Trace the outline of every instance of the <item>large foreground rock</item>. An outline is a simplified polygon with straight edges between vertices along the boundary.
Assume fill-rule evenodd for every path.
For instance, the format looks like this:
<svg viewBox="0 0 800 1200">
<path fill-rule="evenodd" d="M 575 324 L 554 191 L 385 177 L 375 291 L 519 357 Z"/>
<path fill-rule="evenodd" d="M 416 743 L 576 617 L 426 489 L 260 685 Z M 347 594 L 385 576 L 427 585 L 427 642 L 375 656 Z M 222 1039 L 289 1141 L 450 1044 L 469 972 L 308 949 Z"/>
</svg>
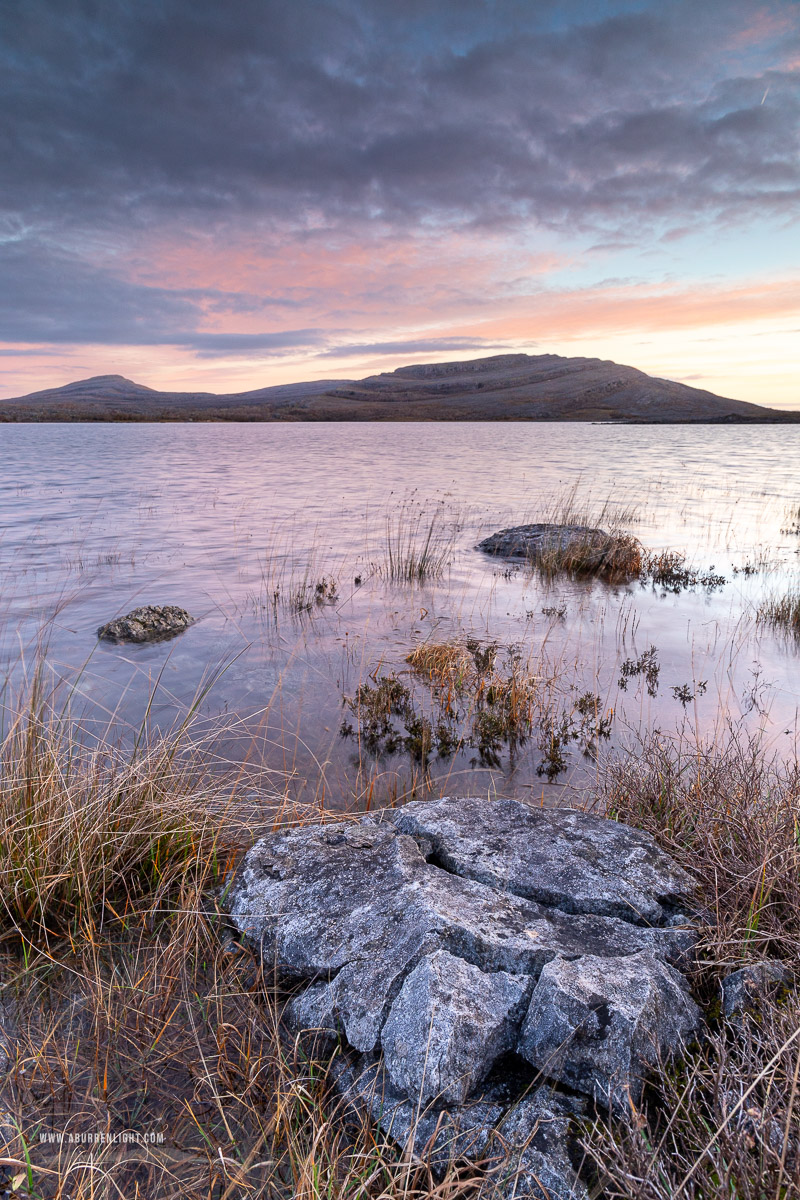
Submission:
<svg viewBox="0 0 800 1200">
<path fill-rule="evenodd" d="M 230 891 L 230 912 L 241 933 L 260 950 L 265 969 L 296 985 L 286 1020 L 299 1034 L 340 1040 L 340 1086 L 402 1143 L 433 1145 L 446 1126 L 448 1145 L 466 1153 L 463 1132 L 485 1148 L 534 1081 L 537 1070 L 602 1103 L 621 1094 L 640 1095 L 643 1076 L 659 1059 L 675 1053 L 697 1024 L 697 1013 L 678 970 L 697 937 L 685 912 L 692 908 L 693 882 L 644 834 L 582 812 L 532 810 L 516 801 L 452 797 L 361 820 L 291 829 L 264 837 L 247 855 Z M 565 1195 L 581 1188 L 565 1165 L 568 1111 L 548 1126 L 553 1137 L 530 1141 L 539 1158 L 525 1160 L 515 1133 L 516 1168 L 530 1172 L 531 1190 L 516 1195 L 542 1196 L 534 1177 L 548 1159 Z M 521 1083 L 500 1094 L 496 1077 L 506 1061 L 524 1066 Z M 572 1048 L 559 1058 L 550 1054 L 566 1041 Z M 381 1102 L 360 1078 L 367 1072 Z M 414 1126 L 423 1112 L 431 1123 Z"/>
<path fill-rule="evenodd" d="M 111 621 L 99 628 L 97 632 L 98 639 L 114 643 L 141 643 L 162 640 L 172 637 L 181 632 L 194 623 L 194 618 L 185 610 L 175 605 L 149 605 L 137 608 L 125 616 Z"/>
<path fill-rule="evenodd" d="M 641 549 L 635 539 L 591 526 L 547 523 L 536 523 L 505 528 L 480 541 L 477 548 L 489 554 L 506 558 L 519 559 L 556 571 L 565 570 L 578 574 L 613 575 L 636 575 L 640 569 Z"/>
<path fill-rule="evenodd" d="M 283 977 L 321 982 L 309 998 L 318 1026 L 343 1031 L 352 1047 L 364 1051 L 375 1049 L 390 1007 L 405 978 L 427 954 L 443 949 L 486 972 L 503 971 L 536 979 L 545 963 L 558 956 L 598 955 L 623 956 L 650 949 L 670 960 L 678 960 L 691 940 L 681 928 L 642 927 L 613 917 L 568 914 L 473 880 L 464 879 L 426 861 L 420 844 L 388 823 L 366 820 L 297 829 L 263 838 L 248 854 L 230 897 L 230 912 L 240 931 L 260 948 L 265 964 Z M 493 803 L 484 800 L 487 835 L 491 825 Z M 303 999 L 295 1001 L 295 1012 L 303 1013 Z"/>
</svg>

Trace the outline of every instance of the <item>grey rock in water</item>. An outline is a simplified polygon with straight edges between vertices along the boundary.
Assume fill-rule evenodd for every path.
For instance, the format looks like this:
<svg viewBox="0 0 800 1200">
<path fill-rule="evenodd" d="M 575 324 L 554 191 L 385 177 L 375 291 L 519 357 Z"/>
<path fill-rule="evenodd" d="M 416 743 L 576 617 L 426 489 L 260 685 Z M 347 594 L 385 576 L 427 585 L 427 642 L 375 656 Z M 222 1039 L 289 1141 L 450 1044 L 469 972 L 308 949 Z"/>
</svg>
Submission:
<svg viewBox="0 0 800 1200">
<path fill-rule="evenodd" d="M 429 802 L 411 802 L 391 816 L 396 828 L 418 839 L 426 839 L 432 847 L 428 856 L 448 871 L 568 912 L 611 916 L 642 924 L 659 925 L 695 906 L 696 883 L 655 842 L 650 835 L 620 823 L 570 809 L 535 809 L 511 799 L 497 799 L 489 807 L 485 798 L 466 797 L 454 802 L 450 798 Z"/>
<path fill-rule="evenodd" d="M 612 532 L 590 526 L 548 523 L 533 523 L 503 529 L 485 538 L 478 544 L 477 549 L 494 556 L 524 560 L 535 565 L 544 565 L 562 556 L 565 564 L 579 573 L 603 575 L 612 572 L 636 574 L 639 568 L 639 555 L 630 553 L 638 547 L 634 540 Z"/>
<path fill-rule="evenodd" d="M 792 975 L 789 969 L 778 961 L 764 961 L 749 965 L 730 974 L 723 979 L 721 985 L 724 1015 L 730 1019 L 751 1011 L 758 1011 L 766 998 L 791 982 Z"/>
<path fill-rule="evenodd" d="M 182 608 L 172 605 L 148 605 L 137 608 L 125 616 L 111 621 L 99 628 L 96 634 L 100 640 L 116 643 L 142 643 L 163 640 L 176 635 L 194 623 L 194 618 Z"/>
<path fill-rule="evenodd" d="M 304 1038 L 339 1039 L 337 1087 L 401 1142 L 466 1155 L 463 1133 L 485 1148 L 499 1120 L 530 1086 L 533 1072 L 516 1051 L 566 1085 L 606 1101 L 625 1091 L 640 1095 L 642 1076 L 660 1057 L 673 1054 L 698 1023 L 683 976 L 664 964 L 681 962 L 698 938 L 692 923 L 676 924 L 692 901 L 693 884 L 646 835 L 580 812 L 532 810 L 516 802 L 450 798 L 368 818 L 290 829 L 264 837 L 248 852 L 229 892 L 230 915 L 242 935 L 260 950 L 264 967 L 299 986 L 285 1013 L 288 1024 Z M 550 1173 L 558 1196 L 583 1194 L 564 1147 L 570 1114 L 562 1110 L 547 1126 L 551 1143 L 538 1131 L 523 1154 L 518 1145 L 514 1169 L 532 1190 L 515 1194 L 542 1197 L 540 1182 Z M 574 1043 L 556 1070 L 551 1068 L 550 1050 Z M 508 1078 L 504 1095 L 495 1077 L 501 1065 Z M 528 1081 L 513 1081 L 523 1067 Z"/>
<path fill-rule="evenodd" d="M 701 1017 L 683 977 L 647 951 L 621 959 L 587 956 L 572 960 L 556 959 L 543 969 L 533 993 L 518 1045 L 520 1053 L 542 1073 L 594 1098 L 598 1102 L 623 1114 L 640 1101 L 646 1075 L 660 1062 L 678 1055 L 700 1027 Z"/>
<path fill-rule="evenodd" d="M 503 971 L 486 973 L 441 949 L 423 959 L 407 977 L 383 1027 L 381 1039 L 386 1069 L 396 1088 L 424 1103 L 437 1099 L 446 1104 L 460 1104 L 487 1075 L 496 1059 L 514 1047 L 517 1033 L 534 985 L 530 976 L 515 976 Z"/>
</svg>

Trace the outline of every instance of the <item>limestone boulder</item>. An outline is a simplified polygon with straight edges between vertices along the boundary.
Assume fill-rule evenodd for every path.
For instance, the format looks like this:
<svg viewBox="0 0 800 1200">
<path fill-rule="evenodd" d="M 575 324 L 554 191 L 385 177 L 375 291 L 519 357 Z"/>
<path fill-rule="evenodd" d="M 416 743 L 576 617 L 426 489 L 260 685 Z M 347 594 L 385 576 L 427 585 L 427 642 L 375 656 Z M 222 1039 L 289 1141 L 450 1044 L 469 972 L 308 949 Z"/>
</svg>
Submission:
<svg viewBox="0 0 800 1200">
<path fill-rule="evenodd" d="M 694 905 L 693 883 L 647 836 L 612 822 L 573 811 L 532 809 L 513 801 L 453 797 L 371 817 L 276 831 L 250 849 L 228 891 L 229 912 L 241 936 L 260 952 L 263 969 L 294 988 L 285 1017 L 294 1034 L 336 1047 L 332 1071 L 344 1103 L 358 1107 L 411 1152 L 441 1164 L 452 1158 L 493 1159 L 514 1196 L 580 1198 L 584 1195 L 567 1134 L 576 1117 L 575 1100 L 531 1091 L 542 1073 L 574 1092 L 618 1109 L 628 1097 L 637 1102 L 648 1070 L 677 1052 L 698 1026 L 698 1013 L 679 970 L 699 935 L 686 914 Z"/>
<path fill-rule="evenodd" d="M 147 605 L 135 609 L 123 617 L 117 618 L 100 627 L 96 633 L 100 640 L 115 643 L 143 643 L 164 640 L 175 636 L 194 623 L 194 618 L 185 610 L 175 605 Z"/>
<path fill-rule="evenodd" d="M 601 576 L 638 574 L 641 563 L 641 549 L 635 539 L 599 528 L 577 524 L 533 523 L 506 528 L 490 535 L 478 544 L 477 549 L 491 555 L 526 561 L 532 565 L 568 570 L 575 573 Z"/>
<path fill-rule="evenodd" d="M 407 977 L 390 1011 L 380 1036 L 386 1069 L 394 1085 L 407 1095 L 423 1101 L 439 1100 L 445 1104 L 463 1104 L 500 1056 L 514 1048 L 519 1027 L 533 988 L 533 978 L 500 971 L 487 973 L 442 949 L 424 958 Z"/>
</svg>

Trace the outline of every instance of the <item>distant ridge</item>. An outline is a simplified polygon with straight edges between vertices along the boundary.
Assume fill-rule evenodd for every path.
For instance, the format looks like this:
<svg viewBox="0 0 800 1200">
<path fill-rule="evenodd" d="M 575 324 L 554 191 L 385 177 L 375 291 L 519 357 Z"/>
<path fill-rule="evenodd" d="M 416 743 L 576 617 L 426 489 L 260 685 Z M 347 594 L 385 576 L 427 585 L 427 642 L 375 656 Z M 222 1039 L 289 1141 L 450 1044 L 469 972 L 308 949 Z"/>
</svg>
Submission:
<svg viewBox="0 0 800 1200">
<path fill-rule="evenodd" d="M 0 421 L 386 421 L 466 420 L 475 421 L 606 421 L 632 423 L 715 422 L 799 422 L 800 412 L 786 412 L 720 396 L 676 382 L 652 377 L 639 370 L 605 360 L 544 355 L 506 354 L 467 361 L 411 365 L 360 380 L 322 380 L 277 386 L 231 394 L 160 392 L 116 375 L 99 376 L 0 402 Z"/>
</svg>

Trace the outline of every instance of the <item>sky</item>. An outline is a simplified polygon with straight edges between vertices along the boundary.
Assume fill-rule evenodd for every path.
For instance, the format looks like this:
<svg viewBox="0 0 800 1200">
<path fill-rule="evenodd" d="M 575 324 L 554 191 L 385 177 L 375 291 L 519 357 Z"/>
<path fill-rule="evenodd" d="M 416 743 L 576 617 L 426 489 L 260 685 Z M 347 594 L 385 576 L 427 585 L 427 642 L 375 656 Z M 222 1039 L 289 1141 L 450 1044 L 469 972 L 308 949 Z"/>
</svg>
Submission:
<svg viewBox="0 0 800 1200">
<path fill-rule="evenodd" d="M 0 395 L 7 397 L 113 372 L 158 389 L 232 392 L 298 380 L 356 378 L 415 362 L 466 359 L 511 351 L 611 359 L 731 397 L 800 410 L 800 2 L 794 0 L 228 0 L 2 0 L 0 7 Z"/>
</svg>

